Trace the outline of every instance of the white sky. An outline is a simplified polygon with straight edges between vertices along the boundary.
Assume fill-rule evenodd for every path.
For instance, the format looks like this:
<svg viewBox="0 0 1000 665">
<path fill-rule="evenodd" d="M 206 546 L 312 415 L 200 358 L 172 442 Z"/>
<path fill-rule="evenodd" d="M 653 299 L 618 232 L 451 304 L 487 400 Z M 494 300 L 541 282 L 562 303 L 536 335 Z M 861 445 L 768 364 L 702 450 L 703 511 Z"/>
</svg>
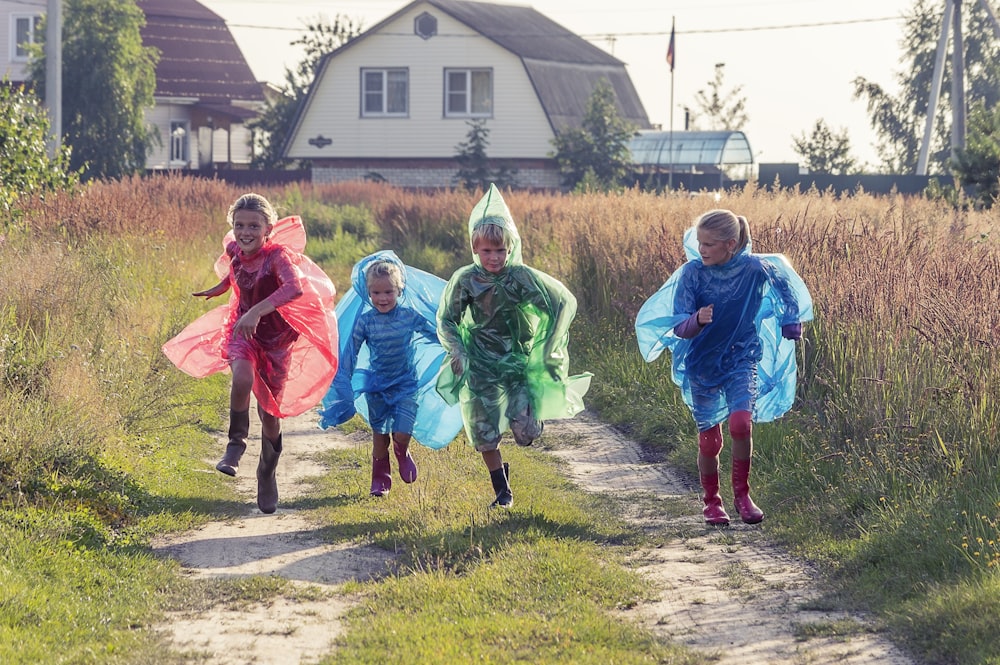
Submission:
<svg viewBox="0 0 1000 665">
<path fill-rule="evenodd" d="M 912 7 L 915 0 L 496 0 L 510 4 L 528 5 L 625 62 L 651 122 L 670 128 L 671 76 L 665 59 L 672 18 L 676 21 L 675 68 L 673 79 L 673 129 L 683 130 L 684 106 L 696 108 L 695 95 L 713 79 L 716 63 L 725 63 L 724 92 L 741 85 L 749 121 L 744 128 L 757 162 L 798 162 L 792 146 L 793 138 L 809 134 L 820 117 L 836 132 L 848 131 L 854 156 L 862 163 L 877 164 L 865 101 L 852 99 L 854 77 L 863 76 L 896 93 L 904 13 Z M 303 59 L 301 50 L 288 44 L 303 33 L 308 19 L 345 15 L 367 29 L 408 4 L 407 0 L 201 0 L 203 4 L 224 18 L 258 79 L 281 83 L 286 67 L 292 68 Z"/>
</svg>

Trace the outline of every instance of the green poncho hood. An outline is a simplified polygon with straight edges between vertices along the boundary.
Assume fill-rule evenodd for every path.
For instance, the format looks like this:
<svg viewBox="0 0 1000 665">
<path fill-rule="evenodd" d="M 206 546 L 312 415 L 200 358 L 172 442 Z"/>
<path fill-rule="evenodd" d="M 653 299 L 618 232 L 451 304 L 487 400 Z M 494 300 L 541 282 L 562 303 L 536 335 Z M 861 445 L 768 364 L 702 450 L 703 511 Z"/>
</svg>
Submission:
<svg viewBox="0 0 1000 665">
<path fill-rule="evenodd" d="M 507 266 L 523 264 L 521 241 L 518 231 L 509 209 L 495 184 L 491 183 L 490 188 L 475 206 L 470 215 L 468 228 L 471 246 L 473 234 L 476 229 L 484 225 L 491 224 L 503 228 L 509 238 Z M 474 261 L 476 265 L 482 267 L 479 256 L 474 253 Z"/>
</svg>

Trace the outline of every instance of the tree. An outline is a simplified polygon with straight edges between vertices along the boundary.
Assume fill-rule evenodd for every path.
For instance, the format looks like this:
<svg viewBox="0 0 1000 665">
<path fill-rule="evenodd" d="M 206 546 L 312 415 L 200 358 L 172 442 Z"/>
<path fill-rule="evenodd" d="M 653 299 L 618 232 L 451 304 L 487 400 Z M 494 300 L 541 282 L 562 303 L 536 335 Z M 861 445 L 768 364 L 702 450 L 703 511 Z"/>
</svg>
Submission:
<svg viewBox="0 0 1000 665">
<path fill-rule="evenodd" d="M 958 152 L 954 165 L 956 171 L 962 184 L 974 186 L 981 203 L 986 207 L 991 207 L 997 200 L 1000 195 L 1000 105 L 987 110 L 983 102 L 977 102 L 972 108 L 969 115 L 968 138 L 966 147 Z"/>
<path fill-rule="evenodd" d="M 156 81 L 155 70 L 158 54 L 154 48 L 143 47 L 140 30 L 145 23 L 145 15 L 132 0 L 66 0 L 64 10 L 62 57 L 62 125 L 64 142 L 71 147 L 71 170 L 82 169 L 84 179 L 103 178 L 118 178 L 136 173 L 144 169 L 147 156 L 158 137 L 146 125 L 144 111 L 153 106 Z M 40 91 L 45 90 L 45 64 L 44 43 L 33 46 L 33 57 L 30 65 L 31 77 Z"/>
<path fill-rule="evenodd" d="M 39 103 L 36 97 L 21 86 L 13 87 L 7 79 L 0 81 L 0 210 L 10 214 L 19 195 L 68 187 L 76 182 L 78 176 L 69 169 L 69 148 L 64 146 L 51 158 L 47 151 L 47 142 L 50 132 L 50 125 L 47 112 Z"/>
<path fill-rule="evenodd" d="M 628 144 L 635 132 L 634 126 L 619 116 L 615 103 L 616 99 L 610 83 L 605 79 L 601 79 L 592 91 L 581 127 L 567 129 L 559 133 L 553 140 L 555 151 L 553 155 L 563 176 L 563 184 L 571 188 L 575 187 L 586 177 L 600 189 L 615 189 L 621 187 L 632 166 L 632 162 Z"/>
<path fill-rule="evenodd" d="M 796 153 L 803 157 L 808 168 L 811 173 L 837 174 L 847 174 L 856 170 L 856 160 L 850 156 L 850 143 L 846 129 L 842 129 L 840 134 L 832 132 L 823 119 L 818 119 L 815 124 L 812 132 L 808 137 L 804 133 L 797 138 L 793 138 L 793 146 Z"/>
<path fill-rule="evenodd" d="M 492 182 L 502 188 L 516 185 L 516 170 L 506 166 L 494 168 L 485 151 L 489 144 L 488 138 L 489 132 L 485 119 L 477 119 L 466 122 L 470 129 L 465 141 L 456 146 L 457 153 L 455 158 L 460 167 L 453 179 L 467 188 L 485 191 Z"/>
<path fill-rule="evenodd" d="M 728 92 L 724 92 L 724 71 L 725 63 L 716 63 L 714 79 L 708 83 L 708 89 L 699 90 L 695 96 L 698 110 L 687 109 L 689 129 L 740 131 L 748 121 L 746 110 L 746 98 L 742 94 L 742 86 L 737 86 Z"/>
<path fill-rule="evenodd" d="M 307 25 L 307 33 L 290 44 L 305 46 L 305 57 L 294 70 L 285 68 L 285 82 L 277 99 L 271 102 L 262 114 L 247 125 L 251 130 L 260 130 L 259 147 L 251 162 L 254 168 L 279 168 L 289 165 L 282 155 L 284 145 L 291 133 L 298 111 L 312 84 L 319 64 L 324 56 L 338 48 L 361 32 L 361 25 L 344 16 L 335 16 L 332 22 L 320 15 Z"/>
<path fill-rule="evenodd" d="M 900 61 L 904 68 L 895 76 L 900 89 L 898 94 L 892 95 L 881 85 L 862 77 L 854 78 L 854 98 L 867 100 L 867 109 L 878 138 L 877 149 L 885 171 L 899 173 L 915 172 L 926 121 L 938 39 L 940 34 L 944 3 L 937 0 L 916 0 L 906 19 Z M 977 2 L 967 2 L 962 5 L 966 94 L 968 99 L 982 100 L 986 109 L 992 109 L 1000 99 L 1000 43 L 994 38 L 989 16 Z M 951 83 L 951 61 L 947 58 L 929 155 L 928 169 L 933 172 L 946 172 L 950 165 Z"/>
</svg>

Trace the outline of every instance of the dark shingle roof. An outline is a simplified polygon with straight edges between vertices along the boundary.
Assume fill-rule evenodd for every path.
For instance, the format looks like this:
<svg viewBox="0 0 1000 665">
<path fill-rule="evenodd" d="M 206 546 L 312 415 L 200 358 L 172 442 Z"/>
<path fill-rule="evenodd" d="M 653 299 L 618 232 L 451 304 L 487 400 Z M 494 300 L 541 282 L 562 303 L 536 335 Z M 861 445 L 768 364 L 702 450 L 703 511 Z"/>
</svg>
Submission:
<svg viewBox="0 0 1000 665">
<path fill-rule="evenodd" d="M 144 44 L 160 49 L 160 58 L 156 70 L 156 95 L 167 97 L 192 97 L 207 102 L 227 103 L 232 100 L 263 101 L 262 91 L 243 55 L 222 18 L 194 0 L 138 0 L 137 5 L 145 12 L 147 24 L 141 31 Z"/>
<path fill-rule="evenodd" d="M 622 62 L 530 7 L 459 0 L 427 0 L 428 4 L 435 6 L 506 49 L 523 58 L 589 65 L 611 65 L 624 66 Z"/>
</svg>

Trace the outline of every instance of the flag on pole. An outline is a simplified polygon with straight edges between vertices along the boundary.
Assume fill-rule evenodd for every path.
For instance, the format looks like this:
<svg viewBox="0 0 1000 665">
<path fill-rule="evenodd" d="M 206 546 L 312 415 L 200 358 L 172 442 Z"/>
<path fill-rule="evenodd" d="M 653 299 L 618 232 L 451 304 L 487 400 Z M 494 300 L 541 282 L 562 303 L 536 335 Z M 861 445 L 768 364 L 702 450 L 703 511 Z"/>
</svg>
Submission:
<svg viewBox="0 0 1000 665">
<path fill-rule="evenodd" d="M 675 58 L 675 35 L 674 26 L 672 26 L 669 43 L 666 56 L 666 60 L 670 67 L 671 74 L 674 70 Z"/>
</svg>

